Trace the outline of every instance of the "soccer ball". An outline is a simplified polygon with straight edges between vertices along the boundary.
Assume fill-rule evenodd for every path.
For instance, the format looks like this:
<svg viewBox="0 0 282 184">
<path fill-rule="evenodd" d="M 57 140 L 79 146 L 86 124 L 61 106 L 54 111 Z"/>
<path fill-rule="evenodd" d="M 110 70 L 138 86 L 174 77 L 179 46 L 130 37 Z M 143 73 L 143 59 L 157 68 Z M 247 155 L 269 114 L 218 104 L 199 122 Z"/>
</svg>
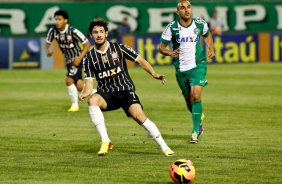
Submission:
<svg viewBox="0 0 282 184">
<path fill-rule="evenodd" d="M 191 161 L 186 159 L 179 159 L 177 160 L 171 164 L 170 169 L 170 176 L 175 183 L 186 184 L 192 183 L 195 177 L 195 169 Z"/>
</svg>

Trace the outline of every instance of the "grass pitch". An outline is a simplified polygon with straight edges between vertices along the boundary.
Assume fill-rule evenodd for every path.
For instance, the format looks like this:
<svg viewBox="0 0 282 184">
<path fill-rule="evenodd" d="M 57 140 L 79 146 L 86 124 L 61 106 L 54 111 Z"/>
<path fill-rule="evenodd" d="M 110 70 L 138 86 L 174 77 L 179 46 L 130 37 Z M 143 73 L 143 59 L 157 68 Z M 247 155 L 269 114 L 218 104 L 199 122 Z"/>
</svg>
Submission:
<svg viewBox="0 0 282 184">
<path fill-rule="evenodd" d="M 104 113 L 109 135 L 115 145 L 114 150 L 104 157 L 98 157 L 97 152 L 100 146 L 100 139 L 90 120 L 86 101 L 81 106 L 81 111 L 77 113 L 67 113 L 70 103 L 64 81 L 65 70 L 42 71 L 36 70 L 26 70 L 0 71 L 0 176 L 0 183 L 41 183 L 52 184 L 56 183 L 77 184 L 87 183 L 108 184 L 128 184 L 132 183 L 165 184 L 172 183 L 169 174 L 170 163 L 179 158 L 186 158 L 192 160 L 196 169 L 195 184 L 225 183 L 224 184 L 282 183 L 282 81 L 282 64 L 239 64 L 235 65 L 208 65 L 208 77 L 209 84 L 204 90 L 202 101 L 206 118 L 204 124 L 205 131 L 198 144 L 192 145 L 188 143 L 192 125 L 191 116 L 188 112 L 175 79 L 173 67 L 155 67 L 155 70 L 166 75 L 168 83 L 163 87 L 159 81 L 153 79 L 144 71 L 140 68 L 129 69 L 134 81 L 146 115 L 157 125 L 168 144 L 176 153 L 176 157 L 165 157 L 161 152 L 155 142 L 149 138 L 143 129 L 130 119 L 120 110 Z"/>
</svg>

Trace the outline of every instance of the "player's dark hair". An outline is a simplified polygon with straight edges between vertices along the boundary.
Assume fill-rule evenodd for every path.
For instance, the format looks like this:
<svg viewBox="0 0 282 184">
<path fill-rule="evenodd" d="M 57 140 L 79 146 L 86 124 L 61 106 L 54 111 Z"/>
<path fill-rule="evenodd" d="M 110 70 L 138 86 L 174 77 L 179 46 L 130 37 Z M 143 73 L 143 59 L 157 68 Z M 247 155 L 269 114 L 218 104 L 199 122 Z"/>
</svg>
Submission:
<svg viewBox="0 0 282 184">
<path fill-rule="evenodd" d="M 104 19 L 100 18 L 96 18 L 91 22 L 90 21 L 89 26 L 88 30 L 90 35 L 92 34 L 92 31 L 95 26 L 97 26 L 104 27 L 104 28 L 107 33 L 108 29 L 108 21 L 107 23 Z"/>
<path fill-rule="evenodd" d="M 54 17 L 57 16 L 61 16 L 65 19 L 68 19 L 69 21 L 69 17 L 67 12 L 63 10 L 59 10 L 54 13 Z"/>
</svg>

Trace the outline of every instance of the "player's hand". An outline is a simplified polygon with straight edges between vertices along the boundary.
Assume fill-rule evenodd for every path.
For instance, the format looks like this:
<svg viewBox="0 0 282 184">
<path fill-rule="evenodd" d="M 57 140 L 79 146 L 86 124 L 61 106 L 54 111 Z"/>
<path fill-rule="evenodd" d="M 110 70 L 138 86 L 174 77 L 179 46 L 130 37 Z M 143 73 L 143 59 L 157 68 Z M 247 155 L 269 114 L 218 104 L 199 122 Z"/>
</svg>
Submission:
<svg viewBox="0 0 282 184">
<path fill-rule="evenodd" d="M 152 75 L 155 79 L 161 80 L 161 81 L 163 85 L 167 83 L 166 82 L 165 75 L 161 74 L 158 74 L 156 73 Z"/>
<path fill-rule="evenodd" d="M 76 57 L 74 57 L 72 63 L 74 66 L 78 67 L 80 64 L 82 58 L 78 56 Z"/>
<path fill-rule="evenodd" d="M 207 55 L 209 59 L 211 59 L 215 57 L 215 53 L 214 48 L 209 48 L 208 55 Z"/>
<path fill-rule="evenodd" d="M 171 51 L 170 55 L 175 58 L 179 56 L 179 49 L 178 49 Z"/>
<path fill-rule="evenodd" d="M 51 57 L 53 55 L 53 51 L 47 50 L 46 49 L 46 53 L 48 57 Z"/>
<path fill-rule="evenodd" d="M 82 102 L 83 102 L 84 99 L 87 98 L 88 95 L 86 95 L 83 93 L 82 92 L 79 96 L 79 101 Z"/>
</svg>

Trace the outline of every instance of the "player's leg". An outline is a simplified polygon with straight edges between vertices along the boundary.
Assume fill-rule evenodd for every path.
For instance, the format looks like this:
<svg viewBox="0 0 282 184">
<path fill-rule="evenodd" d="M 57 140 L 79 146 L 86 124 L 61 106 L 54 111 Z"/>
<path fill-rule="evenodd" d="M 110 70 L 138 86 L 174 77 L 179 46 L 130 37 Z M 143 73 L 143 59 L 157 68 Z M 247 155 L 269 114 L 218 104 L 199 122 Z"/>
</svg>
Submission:
<svg viewBox="0 0 282 184">
<path fill-rule="evenodd" d="M 192 98 L 191 92 L 189 92 L 189 95 L 188 96 L 184 96 L 186 103 L 187 107 L 191 114 L 192 114 L 192 102 L 193 96 Z M 199 131 L 198 135 L 200 136 L 203 132 L 204 130 L 203 126 L 203 122 L 205 117 L 204 113 L 202 113 L 201 117 L 200 128 L 199 126 Z M 189 85 L 188 87 L 189 91 L 192 91 L 191 90 L 191 86 Z"/>
<path fill-rule="evenodd" d="M 192 114 L 193 97 L 191 94 L 191 87 L 190 84 L 188 88 L 189 90 L 190 91 L 188 96 L 184 96 L 186 103 L 187 107 L 191 113 Z M 201 118 L 201 122 L 200 122 L 198 135 L 200 136 L 202 134 L 204 130 L 203 126 L 203 122 L 205 115 L 204 117 L 204 113 L 202 113 Z M 193 121 L 193 117 L 192 115 L 192 119 Z"/>
<path fill-rule="evenodd" d="M 80 93 L 83 89 L 84 85 L 84 83 L 82 75 L 83 70 L 82 72 L 83 67 L 81 62 L 80 66 L 79 66 L 77 71 L 75 75 L 73 76 L 72 76 L 75 80 L 75 84 L 77 88 L 77 89 Z"/>
<path fill-rule="evenodd" d="M 184 97 L 186 104 L 187 107 L 190 112 L 192 113 L 192 99 L 190 91 L 191 91 L 191 87 L 189 83 L 189 73 L 187 72 L 176 72 L 176 76 L 177 82 L 178 84 L 180 89 L 181 89 L 183 97 Z"/>
<path fill-rule="evenodd" d="M 79 72 L 78 68 L 72 65 L 70 59 L 69 59 L 65 62 L 69 64 L 67 64 L 67 74 L 65 80 L 66 85 L 68 90 L 68 93 L 70 97 L 72 104 L 69 110 L 67 110 L 71 112 L 75 112 L 79 111 L 78 96 L 78 90 L 76 84 L 77 80 L 79 79 L 78 75 L 80 74 L 81 76 L 81 72 Z"/>
<path fill-rule="evenodd" d="M 75 80 L 72 78 L 68 76 L 66 76 L 65 81 L 67 88 L 70 99 L 72 104 L 69 110 L 67 111 L 71 112 L 75 112 L 79 111 L 78 95 L 78 91 L 76 86 L 75 84 Z"/>
<path fill-rule="evenodd" d="M 159 130 L 155 124 L 145 116 L 145 114 L 140 104 L 138 103 L 136 103 L 129 106 L 128 111 L 129 115 L 140 125 L 142 126 L 153 139 L 160 147 L 163 152 L 166 156 L 173 156 L 174 154 L 174 152 L 168 147 L 161 134 Z"/>
<path fill-rule="evenodd" d="M 192 143 L 196 143 L 198 142 L 198 138 L 200 127 L 201 120 L 202 114 L 202 104 L 201 99 L 202 91 L 203 87 L 201 86 L 192 86 L 191 90 L 191 94 L 193 98 L 192 111 L 193 126 L 192 133 L 190 141 Z"/>
<path fill-rule="evenodd" d="M 78 79 L 76 82 L 76 86 L 78 91 L 81 92 L 83 90 L 84 84 L 83 80 L 82 79 Z"/>
<path fill-rule="evenodd" d="M 105 109 L 107 108 L 107 104 L 103 97 L 102 97 L 98 94 L 94 93 L 96 94 L 92 94 L 88 99 L 88 105 L 90 117 L 101 138 L 102 144 L 100 149 L 98 153 L 98 155 L 104 155 L 108 153 L 108 149 L 112 149 L 113 147 L 113 145 L 110 139 L 109 139 L 105 124 L 105 120 L 102 112 L 101 109 Z"/>
<path fill-rule="evenodd" d="M 192 107 L 192 111 L 193 127 L 192 134 L 190 140 L 191 143 L 196 143 L 198 142 L 198 138 L 202 131 L 201 123 L 204 117 L 203 114 L 203 110 L 201 98 L 203 89 L 203 87 L 207 85 L 206 74 L 207 68 L 205 64 L 199 66 L 190 72 L 191 76 L 190 79 L 191 91 Z"/>
<path fill-rule="evenodd" d="M 186 84 L 185 86 L 189 85 L 187 86 L 189 87 L 185 87 L 188 88 L 188 95 L 187 92 L 183 92 L 183 94 L 186 104 L 187 107 L 191 114 L 192 112 L 192 101 L 191 88 L 190 84 Z"/>
<path fill-rule="evenodd" d="M 189 89 L 188 90 L 188 96 L 186 90 L 183 90 L 183 94 L 186 104 L 187 107 L 191 114 L 192 114 L 192 110 L 193 98 L 191 91 L 191 87 L 190 84 L 187 84 L 185 85 L 189 87 L 185 87 L 183 83 L 182 89 L 183 88 Z M 203 113 L 202 113 L 200 125 L 198 136 L 199 134 L 200 136 L 203 132 L 203 124 L 202 124 L 204 117 L 205 117 Z"/>
</svg>

